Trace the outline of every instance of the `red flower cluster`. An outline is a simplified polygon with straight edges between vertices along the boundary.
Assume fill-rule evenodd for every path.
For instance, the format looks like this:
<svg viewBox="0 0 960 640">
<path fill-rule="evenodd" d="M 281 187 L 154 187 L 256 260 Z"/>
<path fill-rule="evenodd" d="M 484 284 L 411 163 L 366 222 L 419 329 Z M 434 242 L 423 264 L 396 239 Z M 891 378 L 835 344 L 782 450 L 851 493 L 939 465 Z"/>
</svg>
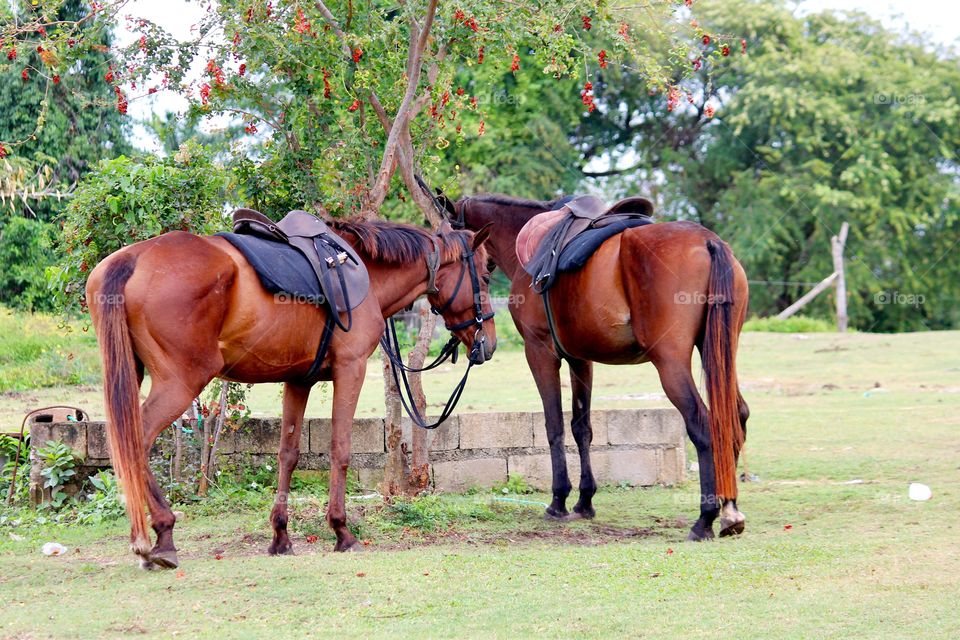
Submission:
<svg viewBox="0 0 960 640">
<path fill-rule="evenodd" d="M 225 84 L 224 77 L 224 73 L 221 67 L 217 65 L 215 60 L 212 59 L 208 61 L 206 68 L 207 72 L 212 75 L 216 86 L 222 86 Z"/>
<path fill-rule="evenodd" d="M 324 67 L 322 70 L 323 77 L 324 93 L 324 98 L 331 98 L 331 86 L 329 80 L 330 75 L 329 71 Z"/>
<path fill-rule="evenodd" d="M 620 24 L 618 31 L 618 35 L 625 39 L 628 39 L 628 35 L 629 25 L 625 22 Z"/>
<path fill-rule="evenodd" d="M 209 84 L 205 83 L 200 86 L 200 94 L 202 105 L 204 106 L 208 105 L 211 88 Z"/>
<path fill-rule="evenodd" d="M 117 97 L 117 109 L 122 115 L 126 115 L 128 107 L 128 102 L 126 97 L 122 91 L 119 86 L 115 86 L 114 90 Z"/>
<path fill-rule="evenodd" d="M 48 34 L 47 33 L 44 26 L 40 26 L 37 30 L 37 32 L 40 36 L 44 37 Z"/>
<path fill-rule="evenodd" d="M 585 15 L 581 17 L 583 29 L 585 30 L 589 30 L 592 28 L 591 17 Z"/>
<path fill-rule="evenodd" d="M 723 45 L 721 49 L 721 53 L 723 57 L 729 56 L 730 52 L 730 50 L 729 46 L 725 45 Z"/>
<path fill-rule="evenodd" d="M 8 153 L 4 145 L 0 144 L 0 159 L 2 159 L 6 157 Z"/>
<path fill-rule="evenodd" d="M 485 132 L 485 121 L 481 120 L 479 124 L 478 131 L 478 136 L 483 136 Z"/>
<path fill-rule="evenodd" d="M 702 41 L 703 45 L 709 45 L 711 41 L 711 37 L 709 35 L 705 34 L 704 34 L 702 38 Z"/>
<path fill-rule="evenodd" d="M 594 111 L 596 107 L 594 103 L 593 88 L 592 82 L 586 82 L 582 91 L 581 92 L 581 97 L 583 105 L 587 107 L 588 112 Z"/>
<path fill-rule="evenodd" d="M 294 26 L 294 31 L 302 35 L 307 34 L 312 35 L 312 30 L 310 22 L 305 17 L 302 8 L 298 8 Z"/>
<path fill-rule="evenodd" d="M 245 132 L 250 135 L 255 134 L 258 130 L 255 124 L 256 123 L 251 122 L 244 128 Z"/>
<path fill-rule="evenodd" d="M 456 90 L 456 95 L 461 96 L 463 96 L 465 92 L 465 91 L 462 87 L 458 87 Z"/>
<path fill-rule="evenodd" d="M 667 106 L 667 110 L 672 111 L 679 105 L 680 97 L 680 90 L 676 87 L 671 87 L 668 92 Z"/>
<path fill-rule="evenodd" d="M 692 62 L 692 65 L 695 71 L 699 71 L 702 67 L 702 59 L 699 57 Z"/>
<path fill-rule="evenodd" d="M 480 46 L 478 52 L 478 59 L 477 57 L 478 64 L 483 64 L 484 60 L 484 52 L 485 46 Z"/>
<path fill-rule="evenodd" d="M 17 56 L 17 52 L 15 48 L 11 48 L 7 53 L 7 57 L 8 61 L 13 61 Z"/>
<path fill-rule="evenodd" d="M 605 50 L 601 50 L 598 55 L 599 64 L 600 68 L 606 68 L 608 63 L 607 62 L 607 54 Z"/>
<path fill-rule="evenodd" d="M 746 54 L 747 48 L 747 43 L 746 39 L 741 39 L 740 42 L 741 48 L 741 52 L 742 54 Z"/>
<path fill-rule="evenodd" d="M 514 54 L 513 57 L 511 67 L 511 72 L 515 72 L 519 70 L 520 66 L 519 65 L 520 58 L 518 54 Z"/>
<path fill-rule="evenodd" d="M 104 79 L 107 83 L 112 83 L 115 77 L 112 65 L 110 65 L 109 69 L 108 67 L 108 72 L 105 74 Z"/>
<path fill-rule="evenodd" d="M 53 83 L 55 84 L 59 84 L 61 79 L 59 75 L 53 75 L 52 78 Z"/>
<path fill-rule="evenodd" d="M 358 64 L 363 54 L 362 48 L 356 47 L 352 52 L 352 57 L 354 64 Z"/>
<path fill-rule="evenodd" d="M 462 9 L 457 9 L 454 14 L 454 18 L 455 22 L 461 23 L 473 31 L 478 33 L 479 29 L 477 21 L 473 16 L 468 18 Z"/>
<path fill-rule="evenodd" d="M 140 51 L 145 53 L 147 48 L 147 39 L 145 35 L 141 35 L 140 39 L 139 40 L 139 47 Z"/>
<path fill-rule="evenodd" d="M 704 108 L 704 115 L 708 118 L 712 118 L 715 113 L 715 108 L 711 105 L 707 104 Z"/>
<path fill-rule="evenodd" d="M 241 77 L 245 75 L 246 71 L 246 64 L 242 62 L 239 68 L 239 72 L 238 72 Z"/>
<path fill-rule="evenodd" d="M 348 111 L 352 111 L 350 112 L 356 111 L 360 108 L 361 104 L 361 103 L 359 99 L 355 99 L 352 104 L 348 107 Z"/>
<path fill-rule="evenodd" d="M 21 76 L 23 81 L 27 81 L 29 77 L 29 72 L 27 68 L 24 68 L 21 73 Z"/>
</svg>

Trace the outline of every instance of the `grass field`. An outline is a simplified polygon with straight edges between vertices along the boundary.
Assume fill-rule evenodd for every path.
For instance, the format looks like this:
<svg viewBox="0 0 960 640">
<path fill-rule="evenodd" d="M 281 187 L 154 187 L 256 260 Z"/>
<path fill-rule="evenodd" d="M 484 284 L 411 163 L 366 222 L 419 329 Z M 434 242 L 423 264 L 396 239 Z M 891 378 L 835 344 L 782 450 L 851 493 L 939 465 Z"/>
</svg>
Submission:
<svg viewBox="0 0 960 640">
<path fill-rule="evenodd" d="M 740 507 L 748 517 L 745 536 L 702 545 L 682 542 L 698 501 L 695 478 L 676 488 L 603 488 L 596 498 L 597 520 L 559 526 L 541 520 L 543 494 L 499 497 L 487 492 L 434 498 L 399 509 L 354 496 L 347 502 L 357 529 L 370 543 L 367 554 L 334 555 L 322 518 L 323 498 L 307 490 L 295 495 L 291 525 L 297 557 L 267 558 L 269 496 L 239 504 L 215 498 L 187 507 L 177 537 L 183 572 L 140 573 L 126 550 L 125 522 L 82 527 L 26 521 L 18 527 L 0 515 L 0 638 L 127 636 L 238 637 L 616 637 L 711 638 L 960 637 L 960 549 L 957 531 L 960 495 L 960 332 L 899 335 L 744 334 L 739 362 L 744 393 L 752 409 L 745 463 L 760 481 L 741 484 Z M 520 353 L 499 351 L 494 361 L 476 370 L 460 410 L 536 410 L 540 403 Z M 665 405 L 652 367 L 600 367 L 595 379 L 595 407 Z M 377 413 L 382 380 L 371 365 L 361 406 L 365 415 Z M 264 385 L 250 401 L 258 413 L 275 415 L 279 404 L 277 390 Z M 455 370 L 428 380 L 427 394 L 436 399 L 454 382 Z M 931 485 L 933 497 L 929 502 L 910 502 L 906 489 L 913 480 Z M 58 540 L 72 549 L 64 558 L 45 558 L 38 549 L 47 540 Z M 93 387 L 70 395 L 99 415 L 99 392 Z M 309 414 L 326 415 L 330 395 L 316 392 Z M 4 418 L 16 415 L 16 397 L 3 398 Z M 49 390 L 23 396 L 44 403 L 61 392 Z"/>
</svg>

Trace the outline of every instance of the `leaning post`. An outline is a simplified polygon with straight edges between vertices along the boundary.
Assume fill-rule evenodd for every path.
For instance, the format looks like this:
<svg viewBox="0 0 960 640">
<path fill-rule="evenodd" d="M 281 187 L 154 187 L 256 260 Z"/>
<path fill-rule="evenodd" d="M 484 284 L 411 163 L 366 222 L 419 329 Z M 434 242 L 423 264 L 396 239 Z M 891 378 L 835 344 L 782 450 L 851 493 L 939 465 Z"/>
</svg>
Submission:
<svg viewBox="0 0 960 640">
<path fill-rule="evenodd" d="M 843 222 L 838 236 L 832 236 L 831 243 L 834 271 L 837 275 L 836 280 L 836 307 L 838 331 L 842 333 L 846 332 L 848 327 L 847 302 L 843 254 L 849 229 L 849 223 Z"/>
</svg>

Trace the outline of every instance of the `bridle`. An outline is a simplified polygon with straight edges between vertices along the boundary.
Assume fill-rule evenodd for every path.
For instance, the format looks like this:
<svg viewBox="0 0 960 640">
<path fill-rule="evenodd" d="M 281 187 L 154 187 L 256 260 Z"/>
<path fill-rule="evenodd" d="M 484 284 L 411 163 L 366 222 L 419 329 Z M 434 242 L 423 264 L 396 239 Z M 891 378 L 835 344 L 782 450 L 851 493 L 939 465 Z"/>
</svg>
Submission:
<svg viewBox="0 0 960 640">
<path fill-rule="evenodd" d="M 435 360 L 422 368 L 410 367 L 403 362 L 394 317 L 388 320 L 387 327 L 380 341 L 381 347 L 388 358 L 403 408 L 415 425 L 427 429 L 433 429 L 439 426 L 452 414 L 463 392 L 472 366 L 485 360 L 483 349 L 486 342 L 483 323 L 494 318 L 494 312 L 484 313 L 482 309 L 482 294 L 479 277 L 474 260 L 475 253 L 469 246 L 463 234 L 457 234 L 456 238 L 461 244 L 461 268 L 457 282 L 449 299 L 439 307 L 431 305 L 431 312 L 438 316 L 447 311 L 459 294 L 468 273 L 473 293 L 473 318 L 452 325 L 444 323 L 450 333 L 476 326 L 474 338 L 465 373 L 453 391 L 437 421 L 433 423 L 427 423 L 414 400 L 407 373 L 418 373 L 434 369 L 449 358 L 456 364 L 460 341 L 457 336 L 452 335 Z M 441 259 L 438 239 L 434 234 L 431 238 L 434 250 L 426 259 L 428 275 L 428 295 L 440 294 L 436 281 Z"/>
</svg>

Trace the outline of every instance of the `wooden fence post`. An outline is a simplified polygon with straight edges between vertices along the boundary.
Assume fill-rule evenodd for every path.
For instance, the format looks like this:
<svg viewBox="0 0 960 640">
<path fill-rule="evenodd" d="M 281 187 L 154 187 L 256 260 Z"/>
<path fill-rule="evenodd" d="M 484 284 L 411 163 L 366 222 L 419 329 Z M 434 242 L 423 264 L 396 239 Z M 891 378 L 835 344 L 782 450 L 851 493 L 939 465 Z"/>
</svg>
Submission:
<svg viewBox="0 0 960 640">
<path fill-rule="evenodd" d="M 849 223 L 843 222 L 838 236 L 832 236 L 831 242 L 834 271 L 837 275 L 836 282 L 836 306 L 838 331 L 842 333 L 847 331 L 848 326 L 847 303 L 843 254 L 849 229 Z"/>
</svg>

